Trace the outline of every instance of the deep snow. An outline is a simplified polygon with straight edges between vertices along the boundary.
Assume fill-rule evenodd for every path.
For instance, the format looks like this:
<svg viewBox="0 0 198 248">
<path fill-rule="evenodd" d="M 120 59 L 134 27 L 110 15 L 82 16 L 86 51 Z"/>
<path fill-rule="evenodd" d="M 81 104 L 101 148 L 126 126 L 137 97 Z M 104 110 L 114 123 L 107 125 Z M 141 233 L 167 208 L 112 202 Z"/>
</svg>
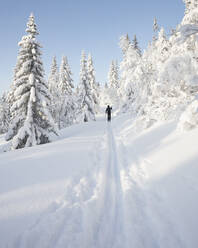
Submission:
<svg viewBox="0 0 198 248">
<path fill-rule="evenodd" d="M 198 227 L 197 211 L 198 207 L 198 166 L 198 129 L 185 133 L 178 133 L 174 122 L 162 123 L 142 132 L 135 131 L 132 121 L 126 114 L 122 116 L 114 118 L 111 124 L 102 119 L 94 122 L 77 125 L 62 130 L 59 139 L 49 144 L 3 153 L 6 144 L 0 135 L 0 199 L 0 247 L 25 248 L 68 248 L 72 247 L 91 248 L 178 248 L 196 248 L 198 243 L 197 231 Z"/>
</svg>

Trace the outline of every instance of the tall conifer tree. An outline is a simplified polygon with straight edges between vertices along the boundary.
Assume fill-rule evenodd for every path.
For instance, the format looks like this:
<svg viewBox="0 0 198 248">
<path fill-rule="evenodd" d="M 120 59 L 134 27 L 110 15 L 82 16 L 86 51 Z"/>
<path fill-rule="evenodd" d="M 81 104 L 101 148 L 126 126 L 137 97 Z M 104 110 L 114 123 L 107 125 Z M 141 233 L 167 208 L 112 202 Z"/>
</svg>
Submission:
<svg viewBox="0 0 198 248">
<path fill-rule="evenodd" d="M 94 111 L 97 112 L 98 112 L 99 102 L 99 88 L 96 82 L 95 75 L 95 71 L 93 63 L 93 60 L 91 54 L 88 55 L 87 64 L 87 68 L 88 78 L 92 93 L 92 97 L 94 101 Z"/>
<path fill-rule="evenodd" d="M 52 119 L 48 109 L 50 98 L 48 92 L 48 88 L 44 79 L 44 72 L 41 57 L 40 44 L 36 40 L 36 36 L 40 33 L 38 33 L 33 14 L 31 14 L 28 22 L 26 31 L 28 34 L 22 38 L 22 39 L 19 43 L 20 48 L 17 60 L 17 69 L 14 77 L 13 88 L 13 93 L 14 99 L 11 108 L 12 119 L 10 127 L 6 136 L 6 140 L 12 140 L 12 149 L 16 149 L 46 143 L 50 141 L 49 132 L 55 132 Z"/>
<path fill-rule="evenodd" d="M 141 49 L 139 47 L 136 35 L 134 35 L 134 40 L 133 38 L 132 45 L 135 50 L 136 50 L 140 57 L 141 55 Z"/>
<path fill-rule="evenodd" d="M 68 61 L 66 56 L 63 56 L 62 59 L 60 67 L 59 78 L 58 91 L 59 89 L 59 98 L 57 101 L 59 102 L 59 106 L 57 110 L 59 114 L 58 122 L 59 124 L 59 128 L 62 128 L 72 124 L 75 120 L 76 116 L 76 106 L 74 94 L 73 89 L 74 88 L 73 83 L 72 74 L 69 66 Z"/>
<path fill-rule="evenodd" d="M 87 62 L 85 53 L 84 51 L 82 52 L 81 63 L 80 75 L 79 94 L 79 111 L 80 121 L 82 121 L 86 122 L 90 120 L 95 120 L 94 103 L 94 101 L 92 95 L 91 86 L 88 78 L 87 67 Z"/>
</svg>

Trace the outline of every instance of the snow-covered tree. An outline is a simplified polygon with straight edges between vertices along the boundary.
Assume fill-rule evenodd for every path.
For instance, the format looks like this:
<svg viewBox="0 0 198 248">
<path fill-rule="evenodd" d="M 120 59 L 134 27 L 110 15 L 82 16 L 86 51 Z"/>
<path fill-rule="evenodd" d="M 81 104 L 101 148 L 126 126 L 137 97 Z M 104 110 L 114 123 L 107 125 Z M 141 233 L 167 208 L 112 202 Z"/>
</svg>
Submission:
<svg viewBox="0 0 198 248">
<path fill-rule="evenodd" d="M 135 50 L 136 50 L 140 57 L 141 55 L 141 49 L 139 47 L 136 35 L 134 35 L 134 39 L 132 41 L 132 45 Z"/>
<path fill-rule="evenodd" d="M 59 89 L 59 98 L 57 101 L 59 104 L 57 111 L 58 113 L 58 124 L 59 128 L 62 128 L 70 125 L 75 122 L 76 114 L 76 109 L 75 96 L 73 91 L 74 87 L 73 83 L 72 74 L 69 66 L 68 61 L 66 56 L 63 56 L 62 59 L 60 67 L 59 78 L 58 91 Z"/>
<path fill-rule="evenodd" d="M 124 35 L 120 37 L 120 42 L 119 43 L 121 50 L 122 48 L 123 55 L 126 54 L 127 50 L 128 50 L 129 46 L 131 43 L 130 39 L 128 34 L 127 34 L 125 35 Z"/>
<path fill-rule="evenodd" d="M 94 104 L 94 100 L 92 94 L 91 86 L 88 78 L 87 67 L 87 62 L 85 53 L 83 50 L 81 59 L 80 76 L 79 90 L 78 97 L 78 117 L 79 121 L 83 121 L 86 122 L 90 120 L 95 120 Z"/>
<path fill-rule="evenodd" d="M 197 106 L 198 84 L 198 0 L 184 0 L 186 7 L 185 15 L 180 25 L 175 28 L 173 32 L 168 39 L 163 28 L 159 29 L 156 18 L 154 20 L 153 31 L 154 29 L 154 38 L 142 55 L 141 57 L 136 48 L 135 50 L 136 38 L 131 43 L 128 36 L 121 36 L 120 44 L 123 54 L 123 59 L 120 65 L 121 71 L 121 75 L 120 94 L 123 106 L 123 111 L 130 111 L 136 114 L 137 123 L 142 122 L 143 127 L 147 127 L 159 120 L 178 119 L 182 113 L 182 117 L 180 119 L 181 125 L 191 127 L 197 126 Z"/>
<path fill-rule="evenodd" d="M 198 7 L 198 0 L 183 0 L 183 1 L 185 4 L 186 9 L 185 12 L 187 14 L 192 10 L 193 10 Z"/>
<path fill-rule="evenodd" d="M 156 16 L 154 19 L 153 25 L 153 29 L 154 33 L 157 33 L 159 30 L 158 22 L 157 21 Z"/>
<path fill-rule="evenodd" d="M 22 39 L 19 43 L 20 48 L 17 60 L 17 69 L 14 77 L 13 88 L 13 97 L 14 97 L 10 111 L 12 118 L 10 127 L 6 135 L 6 140 L 12 140 L 12 149 L 15 149 L 32 146 L 45 143 L 50 142 L 50 132 L 55 132 L 52 118 L 48 110 L 48 106 L 50 102 L 50 98 L 47 85 L 44 79 L 44 74 L 43 65 L 41 59 L 41 50 L 40 52 L 41 45 L 37 42 L 36 37 L 39 34 L 37 28 L 33 14 L 31 14 L 28 22 L 26 31 L 28 34 L 22 38 Z"/>
<path fill-rule="evenodd" d="M 110 100 L 109 104 L 113 105 L 114 110 L 118 109 L 119 107 L 120 100 L 119 93 L 119 89 L 120 85 L 119 78 L 118 66 L 117 61 L 112 61 L 110 65 L 109 71 L 108 74 L 108 84 L 109 86 L 107 90 L 109 97 Z"/>
<path fill-rule="evenodd" d="M 158 23 L 156 17 L 154 18 L 153 27 L 153 31 L 154 33 L 153 38 L 153 42 L 155 42 L 157 38 L 157 33 L 159 32 L 159 28 Z"/>
<path fill-rule="evenodd" d="M 52 59 L 51 69 L 50 72 L 48 80 L 48 86 L 51 94 L 54 95 L 57 91 L 57 89 L 59 81 L 59 75 L 57 63 L 56 57 L 55 55 Z"/>
<path fill-rule="evenodd" d="M 193 100 L 198 91 L 198 79 L 197 75 L 198 67 L 197 41 L 194 36 L 196 32 L 192 31 L 191 27 L 196 24 L 197 9 L 195 8 L 187 10 L 180 26 L 176 28 L 176 32 L 174 32 L 169 39 L 167 39 L 163 28 L 159 31 L 158 38 L 155 42 L 155 50 L 153 50 L 149 57 L 152 58 L 156 77 L 151 89 L 152 94 L 148 102 L 145 106 L 144 110 L 147 116 L 147 119 L 154 120 L 164 120 L 176 118 L 178 119 L 181 113 L 187 108 L 189 117 L 190 106 L 188 109 L 188 106 Z M 184 33 L 185 38 L 178 40 L 178 33 Z"/>
<path fill-rule="evenodd" d="M 94 101 L 94 111 L 96 114 L 99 110 L 99 88 L 95 78 L 95 71 L 93 63 L 93 60 L 91 54 L 88 55 L 87 64 L 87 74 L 90 86 L 91 86 L 92 96 L 92 97 Z"/>
<path fill-rule="evenodd" d="M 58 88 L 59 82 L 59 72 L 56 57 L 55 55 L 52 59 L 52 62 L 50 71 L 48 79 L 48 86 L 49 90 L 51 97 L 50 95 L 51 102 L 50 107 L 50 111 L 52 115 L 53 119 L 54 120 L 56 124 L 58 124 L 59 116 L 59 111 L 58 111 L 60 107 L 60 93 Z"/>
<path fill-rule="evenodd" d="M 110 65 L 109 74 L 108 72 L 108 77 L 109 87 L 117 89 L 119 88 L 119 79 L 118 70 L 117 61 L 112 61 Z"/>
<path fill-rule="evenodd" d="M 0 99 L 0 134 L 4 133 L 8 131 L 9 121 L 10 123 L 10 118 L 9 103 L 8 104 L 6 93 L 4 93 Z"/>
<path fill-rule="evenodd" d="M 70 67 L 68 63 L 68 60 L 66 56 L 63 56 L 62 59 L 60 67 L 59 78 L 59 82 L 58 87 L 61 92 L 61 93 L 70 94 L 72 93 L 72 89 L 74 88 L 73 82 L 72 75 Z"/>
<path fill-rule="evenodd" d="M 120 65 L 121 71 L 121 85 L 119 90 L 122 97 L 122 102 L 123 100 L 122 106 L 123 104 L 122 111 L 127 111 L 129 107 L 134 100 L 135 96 L 135 92 L 139 91 L 138 90 L 138 87 L 136 81 L 137 81 L 135 77 L 133 76 L 135 75 L 134 73 L 138 66 L 141 60 L 141 57 L 139 53 L 134 47 L 132 43 L 130 43 L 128 49 L 125 54 L 124 53 L 123 59 Z"/>
</svg>

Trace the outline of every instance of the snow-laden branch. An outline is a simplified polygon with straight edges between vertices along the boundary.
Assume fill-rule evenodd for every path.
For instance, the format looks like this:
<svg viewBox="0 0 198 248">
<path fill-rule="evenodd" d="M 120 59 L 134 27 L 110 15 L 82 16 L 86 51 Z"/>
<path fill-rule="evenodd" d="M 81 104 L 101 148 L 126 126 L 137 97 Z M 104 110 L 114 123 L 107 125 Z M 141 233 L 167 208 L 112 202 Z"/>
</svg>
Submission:
<svg viewBox="0 0 198 248">
<path fill-rule="evenodd" d="M 178 33 L 180 33 L 180 37 L 178 38 L 178 42 L 181 43 L 185 42 L 187 38 L 191 36 L 192 35 L 198 34 L 198 25 L 192 24 L 185 24 L 187 25 L 183 25 L 179 28 Z M 197 38 L 198 40 L 198 37 L 196 37 Z"/>
</svg>

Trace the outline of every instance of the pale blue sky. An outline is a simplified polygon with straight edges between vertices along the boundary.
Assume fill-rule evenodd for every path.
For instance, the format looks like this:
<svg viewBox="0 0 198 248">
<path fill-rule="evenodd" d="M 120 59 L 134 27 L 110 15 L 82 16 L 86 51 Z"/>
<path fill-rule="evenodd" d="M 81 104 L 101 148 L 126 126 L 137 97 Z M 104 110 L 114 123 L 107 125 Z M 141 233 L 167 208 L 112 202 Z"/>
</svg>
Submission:
<svg viewBox="0 0 198 248">
<path fill-rule="evenodd" d="M 0 95 L 4 90 L 8 90 L 11 83 L 18 51 L 17 43 L 25 33 L 26 24 L 30 13 L 34 13 L 38 29 L 40 33 L 38 39 L 42 45 L 44 67 L 47 77 L 51 63 L 52 57 L 55 54 L 59 65 L 62 55 L 67 55 L 72 72 L 75 83 L 78 83 L 81 50 L 84 49 L 86 53 L 91 52 L 93 57 L 96 73 L 96 77 L 97 81 L 102 82 L 106 81 L 109 65 L 112 59 L 116 59 L 120 62 L 121 54 L 118 44 L 120 35 L 128 33 L 131 38 L 136 34 L 141 48 L 145 48 L 153 36 L 152 27 L 154 17 L 157 17 L 159 25 L 164 27 L 167 33 L 181 21 L 184 13 L 184 5 L 182 0 L 143 0 L 139 1 L 131 0 L 43 0 L 36 0 L 32 1 L 26 0 L 0 0 L 0 29 L 1 35 L 0 58 Z"/>
</svg>

